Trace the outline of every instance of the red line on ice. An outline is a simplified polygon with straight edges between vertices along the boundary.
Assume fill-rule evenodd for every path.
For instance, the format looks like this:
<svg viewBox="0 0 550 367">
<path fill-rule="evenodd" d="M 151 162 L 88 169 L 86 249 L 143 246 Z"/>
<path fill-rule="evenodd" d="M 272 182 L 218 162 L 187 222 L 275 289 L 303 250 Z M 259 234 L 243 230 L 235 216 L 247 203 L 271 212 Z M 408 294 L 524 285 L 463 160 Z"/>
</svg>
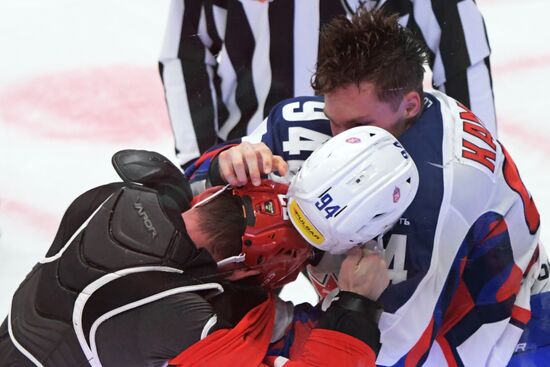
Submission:
<svg viewBox="0 0 550 367">
<path fill-rule="evenodd" d="M 524 122 L 507 119 L 503 119 L 497 116 L 497 126 L 500 137 L 503 132 L 516 140 L 527 146 L 530 151 L 535 152 L 539 152 L 546 155 L 550 155 L 550 148 L 548 136 L 538 130 L 529 129 L 527 124 Z M 503 141 L 504 145 L 506 146 L 506 141 Z"/>
<path fill-rule="evenodd" d="M 550 54 L 544 55 L 535 55 L 518 59 L 513 60 L 503 63 L 495 65 L 492 69 L 494 75 L 502 76 L 506 76 L 514 73 L 533 69 L 550 67 Z"/>
<path fill-rule="evenodd" d="M 160 79 L 155 69 L 124 65 L 119 65 L 99 68 L 73 70 L 39 76 L 7 87 L 0 91 L 0 117 L 7 124 L 18 129 L 22 129 L 27 133 L 47 138 L 92 141 L 111 143 L 130 143 L 134 141 L 153 140 L 163 137 L 170 136 L 171 132 Z"/>
</svg>

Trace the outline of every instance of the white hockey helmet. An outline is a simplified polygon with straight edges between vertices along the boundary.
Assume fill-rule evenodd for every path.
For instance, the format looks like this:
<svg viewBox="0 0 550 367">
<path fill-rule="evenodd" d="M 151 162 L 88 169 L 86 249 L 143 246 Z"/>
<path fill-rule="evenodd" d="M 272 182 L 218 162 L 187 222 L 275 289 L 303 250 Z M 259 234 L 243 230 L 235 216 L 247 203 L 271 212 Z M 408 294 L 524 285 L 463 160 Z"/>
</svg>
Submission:
<svg viewBox="0 0 550 367">
<path fill-rule="evenodd" d="M 418 171 L 412 159 L 395 137 L 383 129 L 371 126 L 362 126 L 347 130 L 330 139 L 312 153 L 292 181 L 288 193 L 288 209 L 290 218 L 295 227 L 308 242 L 315 247 L 335 254 L 342 253 L 356 245 L 364 243 L 386 232 L 396 223 L 415 197 L 419 182 Z"/>
</svg>

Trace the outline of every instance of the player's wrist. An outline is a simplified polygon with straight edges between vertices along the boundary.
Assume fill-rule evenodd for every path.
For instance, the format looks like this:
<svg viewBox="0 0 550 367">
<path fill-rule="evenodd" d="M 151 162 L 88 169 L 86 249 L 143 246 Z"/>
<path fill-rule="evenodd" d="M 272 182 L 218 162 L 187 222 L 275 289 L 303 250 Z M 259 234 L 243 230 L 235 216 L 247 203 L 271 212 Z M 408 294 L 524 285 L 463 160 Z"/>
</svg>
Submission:
<svg viewBox="0 0 550 367">
<path fill-rule="evenodd" d="M 319 328 L 333 330 L 347 334 L 360 340 L 367 344 L 377 353 L 380 348 L 380 332 L 378 328 L 378 322 L 382 309 L 382 305 L 378 302 L 373 301 L 367 298 L 355 293 L 344 291 L 340 291 L 334 298 L 332 302 L 321 319 L 318 326 Z"/>
<path fill-rule="evenodd" d="M 341 290 L 338 294 L 337 299 L 333 303 L 334 306 L 340 307 L 350 311 L 358 312 L 364 314 L 374 314 L 379 313 L 383 310 L 383 306 L 380 302 L 372 300 L 360 294 L 354 292 Z"/>
<path fill-rule="evenodd" d="M 220 173 L 219 160 L 219 155 L 216 155 L 212 160 L 208 173 L 208 180 L 211 186 L 217 186 L 226 185 L 227 183 Z"/>
</svg>

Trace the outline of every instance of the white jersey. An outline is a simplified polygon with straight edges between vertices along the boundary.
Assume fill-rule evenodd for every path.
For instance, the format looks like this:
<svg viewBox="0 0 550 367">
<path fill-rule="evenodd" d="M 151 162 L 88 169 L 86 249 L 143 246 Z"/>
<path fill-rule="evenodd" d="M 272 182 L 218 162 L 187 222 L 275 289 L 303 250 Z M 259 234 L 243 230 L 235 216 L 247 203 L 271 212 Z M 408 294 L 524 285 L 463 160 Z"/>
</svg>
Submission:
<svg viewBox="0 0 550 367">
<path fill-rule="evenodd" d="M 419 192 L 400 220 L 383 239 L 392 282 L 380 298 L 385 309 L 380 321 L 382 347 L 377 360 L 378 365 L 418 366 L 497 366 L 506 365 L 530 316 L 531 287 L 540 270 L 541 248 L 538 243 L 540 219 L 532 198 L 524 186 L 514 163 L 504 148 L 488 131 L 475 115 L 455 100 L 439 92 L 425 93 L 423 113 L 399 139 L 403 146 L 415 161 L 420 177 Z M 246 139 L 250 141 L 262 141 L 288 162 L 291 170 L 296 170 L 314 149 L 330 137 L 330 124 L 323 112 L 324 102 L 321 97 L 300 97 L 283 101 L 275 107 L 257 133 Z M 210 161 L 208 156 L 187 172 L 195 175 L 194 180 L 203 179 Z"/>
<path fill-rule="evenodd" d="M 416 200 L 416 205 L 405 213 L 403 220 L 421 231 L 423 217 L 437 216 L 433 233 L 433 244 L 429 267 L 407 300 L 393 312 L 384 312 L 380 322 L 383 346 L 377 361 L 382 365 L 408 365 L 443 366 L 447 365 L 484 366 L 505 366 L 510 357 L 530 316 L 529 305 L 531 287 L 539 272 L 539 215 L 531 197 L 521 181 L 516 166 L 502 145 L 493 138 L 475 116 L 461 104 L 439 92 L 433 92 L 427 98 L 424 114 L 402 138 L 402 143 L 422 169 L 421 184 L 425 190 Z M 408 271 L 407 260 L 400 262 L 402 269 L 395 269 L 395 264 L 401 251 L 416 251 L 406 238 L 392 236 L 388 245 L 395 270 Z M 406 274 L 405 284 L 409 282 L 412 274 Z M 426 248 L 428 244 L 419 243 L 415 245 Z"/>
</svg>

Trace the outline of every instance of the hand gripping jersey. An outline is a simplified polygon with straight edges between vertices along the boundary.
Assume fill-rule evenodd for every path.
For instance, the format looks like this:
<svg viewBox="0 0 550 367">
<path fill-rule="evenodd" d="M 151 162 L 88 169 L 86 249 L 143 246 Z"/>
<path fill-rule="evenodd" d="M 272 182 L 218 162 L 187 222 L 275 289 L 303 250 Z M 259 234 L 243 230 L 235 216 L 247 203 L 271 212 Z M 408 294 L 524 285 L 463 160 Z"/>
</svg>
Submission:
<svg viewBox="0 0 550 367">
<path fill-rule="evenodd" d="M 399 139 L 416 163 L 420 178 L 417 196 L 397 224 L 384 238 L 386 259 L 389 264 L 392 283 L 381 296 L 385 311 L 380 320 L 382 347 L 376 363 L 386 366 L 457 366 L 506 365 L 530 315 L 530 288 L 540 269 L 538 243 L 540 220 L 535 204 L 521 180 L 515 164 L 503 146 L 493 138 L 477 117 L 455 100 L 440 92 L 425 93 L 423 113 Z M 313 150 L 331 136 L 329 121 L 323 113 L 324 101 L 319 97 L 300 97 L 281 102 L 273 109 L 268 118 L 252 135 L 243 139 L 253 142 L 261 141 L 287 161 L 292 176 Z M 193 174 L 192 181 L 200 181 L 207 178 L 209 163 L 223 147 L 207 152 L 187 173 Z"/>
<path fill-rule="evenodd" d="M 375 365 L 375 353 L 367 344 L 345 333 L 339 332 L 333 330 L 312 328 L 300 320 L 299 312 L 295 312 L 292 324 L 289 328 L 292 334 L 292 339 L 299 338 L 301 343 L 296 342 L 290 348 L 291 359 L 272 355 L 273 346 L 268 350 L 269 344 L 272 337 L 276 321 L 276 303 L 272 293 L 268 299 L 248 312 L 236 326 L 230 329 L 221 329 L 209 335 L 181 353 L 169 362 L 171 366 L 183 367 L 204 366 L 280 367 L 311 367 L 315 366 L 370 367 Z M 302 331 L 301 335 L 294 332 L 301 327 Z"/>
</svg>

